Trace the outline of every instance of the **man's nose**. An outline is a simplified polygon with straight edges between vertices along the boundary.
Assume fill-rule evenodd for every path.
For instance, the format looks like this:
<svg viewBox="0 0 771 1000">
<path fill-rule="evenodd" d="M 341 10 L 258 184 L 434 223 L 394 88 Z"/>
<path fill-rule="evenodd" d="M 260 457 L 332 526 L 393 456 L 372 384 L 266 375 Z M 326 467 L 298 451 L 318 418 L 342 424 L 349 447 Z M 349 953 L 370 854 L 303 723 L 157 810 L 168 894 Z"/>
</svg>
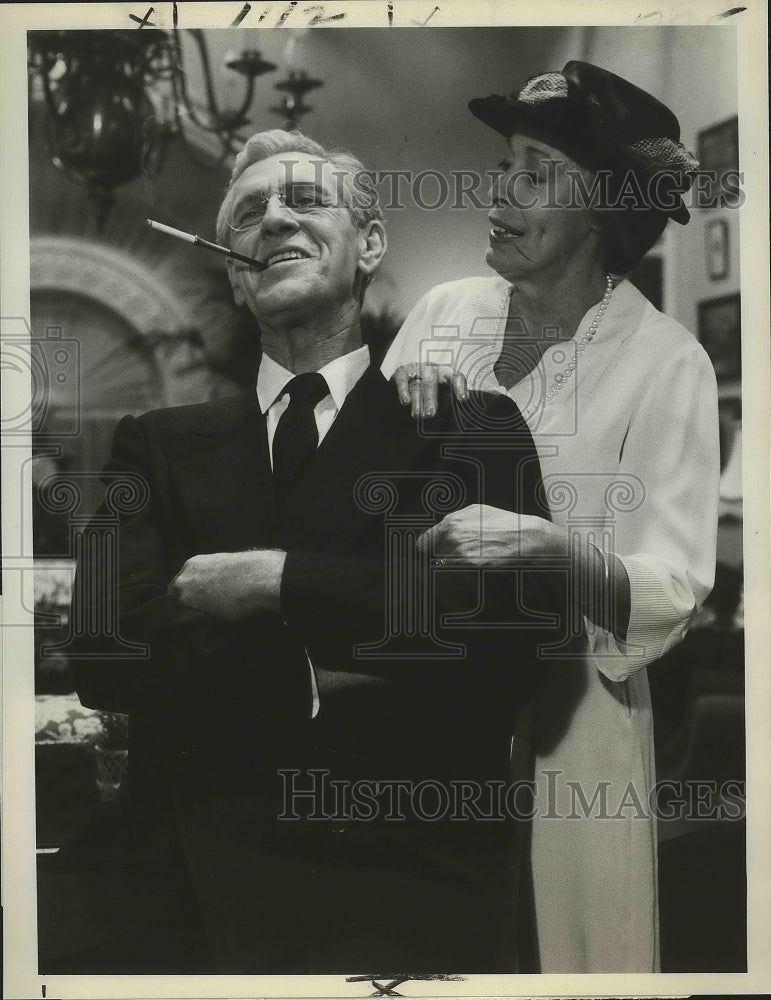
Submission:
<svg viewBox="0 0 771 1000">
<path fill-rule="evenodd" d="M 273 193 L 268 199 L 262 222 L 262 232 L 272 234 L 294 232 L 300 227 L 294 215 L 281 200 L 278 194 Z"/>
</svg>

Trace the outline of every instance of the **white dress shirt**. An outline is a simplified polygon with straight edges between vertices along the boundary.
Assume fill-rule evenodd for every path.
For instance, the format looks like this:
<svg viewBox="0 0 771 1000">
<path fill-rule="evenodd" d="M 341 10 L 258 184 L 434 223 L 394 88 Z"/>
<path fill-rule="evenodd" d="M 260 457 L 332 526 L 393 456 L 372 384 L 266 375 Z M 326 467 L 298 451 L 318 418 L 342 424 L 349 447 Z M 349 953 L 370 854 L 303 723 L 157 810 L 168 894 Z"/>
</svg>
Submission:
<svg viewBox="0 0 771 1000">
<path fill-rule="evenodd" d="M 364 346 L 337 358 L 318 370 L 325 379 L 330 392 L 315 405 L 314 413 L 320 444 L 330 429 L 348 394 L 370 365 L 369 347 Z M 273 464 L 273 442 L 278 422 L 289 404 L 289 397 L 286 388 L 295 375 L 267 355 L 263 354 L 259 368 L 256 388 L 261 412 L 265 415 L 271 468 Z M 320 709 L 319 695 L 314 668 L 306 649 L 311 680 L 313 699 L 311 717 L 315 719 Z"/>
<path fill-rule="evenodd" d="M 348 394 L 370 365 L 369 347 L 363 346 L 338 358 L 319 369 L 319 373 L 324 377 L 330 392 L 318 402 L 314 409 L 314 413 L 320 444 L 332 425 Z M 266 417 L 269 452 L 273 464 L 273 441 L 278 423 L 289 403 L 289 395 L 284 391 L 295 375 L 264 353 L 259 367 L 256 390 L 261 411 Z"/>
</svg>

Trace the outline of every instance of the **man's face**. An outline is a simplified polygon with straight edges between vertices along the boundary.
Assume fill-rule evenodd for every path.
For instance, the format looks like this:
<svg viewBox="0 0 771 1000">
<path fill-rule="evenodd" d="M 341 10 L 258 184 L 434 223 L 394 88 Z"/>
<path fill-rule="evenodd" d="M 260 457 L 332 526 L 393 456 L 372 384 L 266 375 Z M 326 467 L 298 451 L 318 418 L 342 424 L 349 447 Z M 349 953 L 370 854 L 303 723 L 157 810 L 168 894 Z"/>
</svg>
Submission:
<svg viewBox="0 0 771 1000">
<path fill-rule="evenodd" d="M 570 268 L 580 259 L 601 254 L 598 218 L 588 207 L 570 204 L 575 201 L 569 172 L 581 173 L 589 187 L 592 175 L 580 167 L 557 148 L 524 134 L 516 134 L 509 141 L 510 154 L 503 165 L 506 172 L 498 184 L 498 203 L 489 214 L 491 229 L 485 260 L 488 265 L 509 281 L 525 278 L 549 278 Z"/>
<path fill-rule="evenodd" d="M 366 249 L 366 235 L 357 228 L 344 204 L 340 176 L 333 176 L 333 166 L 315 156 L 297 152 L 279 153 L 247 167 L 234 185 L 231 212 L 231 248 L 269 264 L 262 273 L 234 261 L 227 262 L 236 303 L 247 305 L 257 319 L 271 325 L 280 317 L 301 319 L 333 314 L 359 302 L 354 287 L 356 274 Z"/>
</svg>

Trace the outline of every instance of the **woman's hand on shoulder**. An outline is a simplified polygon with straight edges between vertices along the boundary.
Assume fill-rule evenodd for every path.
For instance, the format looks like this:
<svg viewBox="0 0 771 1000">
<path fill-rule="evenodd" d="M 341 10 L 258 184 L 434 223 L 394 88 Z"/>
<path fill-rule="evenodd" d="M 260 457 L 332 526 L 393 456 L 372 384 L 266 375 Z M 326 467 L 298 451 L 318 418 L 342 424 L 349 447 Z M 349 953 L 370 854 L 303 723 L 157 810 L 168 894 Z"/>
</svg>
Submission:
<svg viewBox="0 0 771 1000">
<path fill-rule="evenodd" d="M 438 385 L 449 384 L 455 397 L 460 400 L 467 400 L 468 390 L 465 376 L 451 366 L 428 363 L 413 363 L 398 367 L 393 376 L 400 403 L 404 406 L 410 406 L 412 417 L 416 419 L 420 417 L 432 417 L 437 413 L 438 399 Z"/>
<path fill-rule="evenodd" d="M 526 515 L 482 504 L 473 504 L 445 516 L 442 520 L 422 534 L 417 542 L 418 550 L 433 556 L 455 560 L 462 565 L 487 566 L 546 556 L 567 556 L 569 550 L 567 532 L 562 528 L 543 518 L 533 515 Z"/>
</svg>

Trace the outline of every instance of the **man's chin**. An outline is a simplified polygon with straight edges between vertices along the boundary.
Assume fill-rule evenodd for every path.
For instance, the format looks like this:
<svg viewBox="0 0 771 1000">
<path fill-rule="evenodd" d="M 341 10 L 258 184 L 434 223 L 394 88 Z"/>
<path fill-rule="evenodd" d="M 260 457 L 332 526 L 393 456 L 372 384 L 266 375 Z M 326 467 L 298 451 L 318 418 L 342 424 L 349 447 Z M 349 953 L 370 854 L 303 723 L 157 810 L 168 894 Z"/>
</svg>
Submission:
<svg viewBox="0 0 771 1000">
<path fill-rule="evenodd" d="M 283 311 L 298 305 L 310 298 L 308 282 L 288 277 L 275 279 L 268 277 L 266 272 L 265 278 L 261 277 L 260 285 L 254 297 L 255 306 L 261 312 Z"/>
</svg>

